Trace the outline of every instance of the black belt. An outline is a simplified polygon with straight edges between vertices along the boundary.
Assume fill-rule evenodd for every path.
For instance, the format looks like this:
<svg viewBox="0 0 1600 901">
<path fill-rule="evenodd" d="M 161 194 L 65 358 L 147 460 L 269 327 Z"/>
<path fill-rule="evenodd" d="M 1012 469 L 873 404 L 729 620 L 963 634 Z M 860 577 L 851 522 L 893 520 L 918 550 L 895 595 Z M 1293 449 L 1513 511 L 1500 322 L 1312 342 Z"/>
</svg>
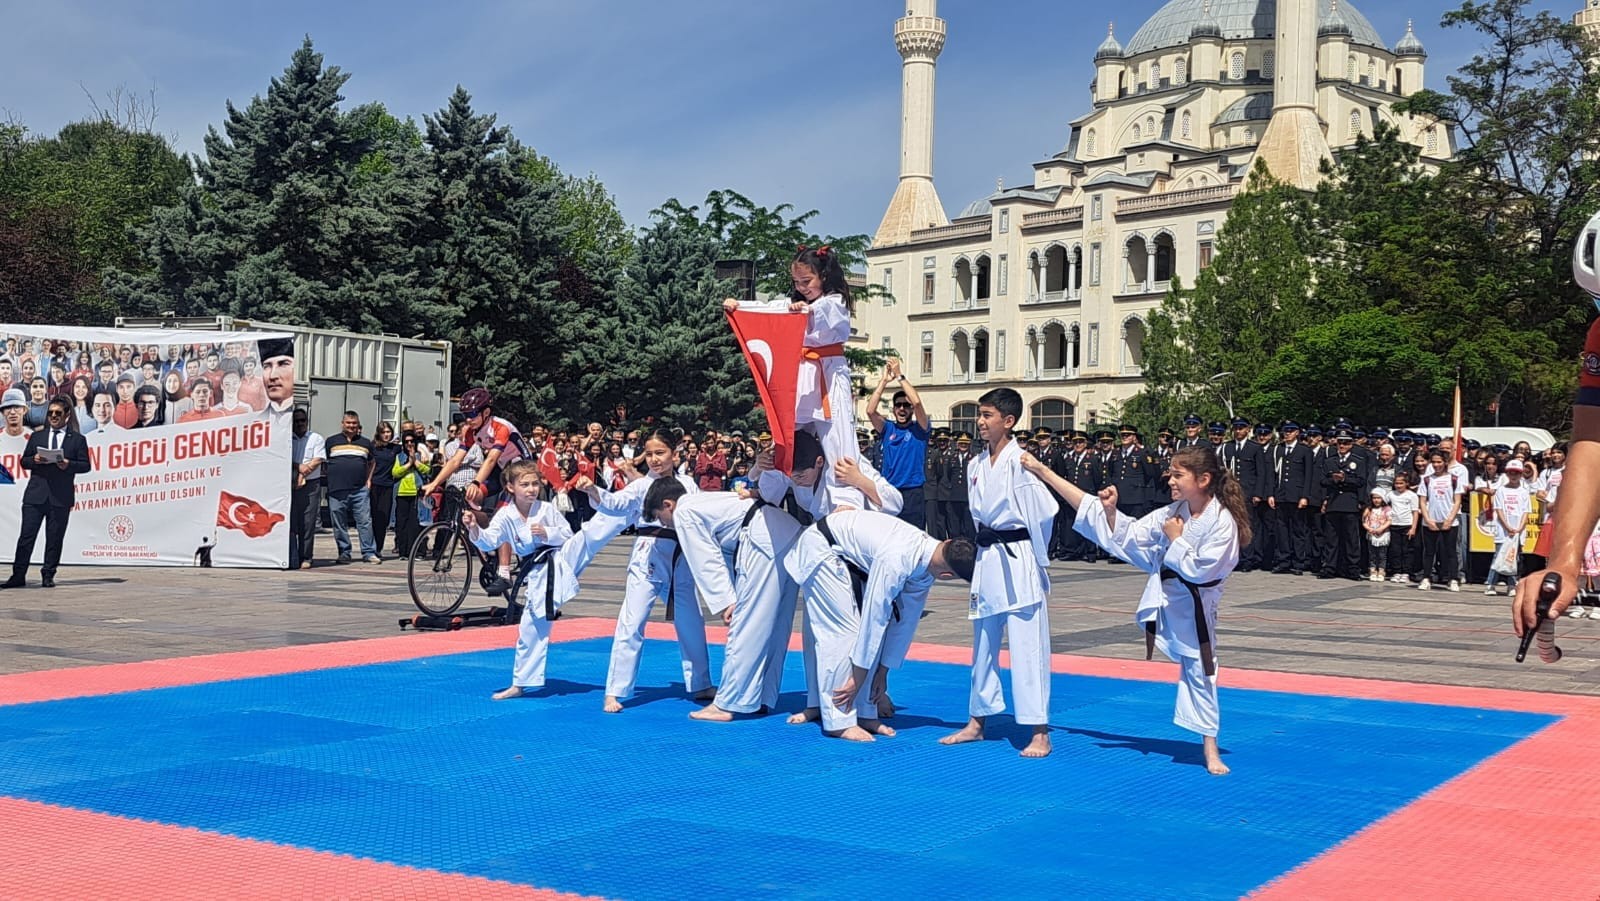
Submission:
<svg viewBox="0 0 1600 901">
<path fill-rule="evenodd" d="M 511 603 L 516 603 L 516 598 L 534 566 L 547 563 L 545 602 L 546 620 L 552 622 L 559 618 L 560 614 L 554 604 L 554 575 L 552 561 L 560 545 L 546 545 L 521 558 L 518 578 L 508 595 Z"/>
<path fill-rule="evenodd" d="M 1212 643 L 1200 593 L 1201 589 L 1214 587 L 1220 584 L 1222 580 L 1215 580 L 1203 583 L 1190 582 L 1175 571 L 1167 567 L 1163 567 L 1158 575 L 1162 581 L 1175 580 L 1180 581 L 1189 592 L 1193 600 L 1198 642 L 1204 671 L 1207 676 L 1215 676 L 1216 668 Z M 1145 622 L 1147 659 L 1153 659 L 1154 640 L 1156 632 L 1156 621 Z"/>
<path fill-rule="evenodd" d="M 867 572 L 842 556 L 838 557 L 844 565 L 850 578 L 856 608 L 859 614 L 864 606 L 865 587 L 868 576 Z M 825 516 L 814 522 L 817 529 L 831 547 L 837 550 L 840 546 L 827 522 L 827 517 Z M 894 619 L 899 622 L 901 611 L 898 599 L 891 604 L 891 611 Z"/>
<path fill-rule="evenodd" d="M 985 527 L 980 527 L 977 532 L 975 543 L 980 548 L 1001 545 L 1008 556 L 1015 558 L 1016 554 L 1007 546 L 1011 543 L 1031 540 L 1031 536 L 1027 529 L 1023 528 L 996 530 Z"/>
<path fill-rule="evenodd" d="M 675 544 L 669 565 L 668 578 L 668 593 L 664 613 L 664 620 L 668 622 L 675 621 L 675 569 L 682 556 L 682 548 L 674 529 L 661 526 L 638 526 L 636 530 L 636 537 L 670 541 Z"/>
</svg>

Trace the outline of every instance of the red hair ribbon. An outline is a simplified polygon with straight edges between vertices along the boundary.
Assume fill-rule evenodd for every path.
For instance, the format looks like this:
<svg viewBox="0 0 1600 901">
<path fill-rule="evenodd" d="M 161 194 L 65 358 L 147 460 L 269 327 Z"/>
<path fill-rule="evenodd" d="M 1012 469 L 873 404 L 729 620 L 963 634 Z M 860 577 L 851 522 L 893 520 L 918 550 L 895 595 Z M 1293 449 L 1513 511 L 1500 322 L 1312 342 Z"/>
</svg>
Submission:
<svg viewBox="0 0 1600 901">
<path fill-rule="evenodd" d="M 824 245 L 817 250 L 817 255 L 820 257 L 825 257 L 831 251 L 831 246 L 827 245 Z"/>
<path fill-rule="evenodd" d="M 802 244 L 797 247 L 797 253 L 805 253 L 808 249 L 807 245 Z"/>
</svg>

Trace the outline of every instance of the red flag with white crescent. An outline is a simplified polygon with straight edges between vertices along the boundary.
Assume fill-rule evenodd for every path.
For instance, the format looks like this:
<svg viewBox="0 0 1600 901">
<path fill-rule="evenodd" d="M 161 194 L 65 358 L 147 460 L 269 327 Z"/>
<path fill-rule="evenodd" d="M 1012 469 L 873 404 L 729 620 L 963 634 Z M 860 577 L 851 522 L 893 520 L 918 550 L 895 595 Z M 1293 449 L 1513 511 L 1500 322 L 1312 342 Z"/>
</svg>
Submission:
<svg viewBox="0 0 1600 901">
<path fill-rule="evenodd" d="M 801 313 L 760 312 L 737 310 L 727 314 L 736 339 L 750 367 L 765 411 L 775 450 L 775 465 L 783 473 L 789 472 L 798 390 L 798 368 L 803 351 L 807 317 Z"/>
<path fill-rule="evenodd" d="M 286 520 L 283 514 L 271 512 L 254 499 L 230 493 L 224 490 L 219 492 L 219 499 L 216 524 L 221 527 L 240 530 L 249 538 L 260 538 L 269 534 L 277 524 Z"/>
</svg>

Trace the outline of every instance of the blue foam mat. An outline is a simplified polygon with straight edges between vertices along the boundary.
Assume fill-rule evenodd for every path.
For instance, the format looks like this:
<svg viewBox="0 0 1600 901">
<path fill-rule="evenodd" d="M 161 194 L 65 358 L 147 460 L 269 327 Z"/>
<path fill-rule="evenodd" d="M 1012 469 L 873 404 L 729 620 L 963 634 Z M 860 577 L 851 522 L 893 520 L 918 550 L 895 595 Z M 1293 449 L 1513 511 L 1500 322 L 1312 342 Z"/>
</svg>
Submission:
<svg viewBox="0 0 1600 901">
<path fill-rule="evenodd" d="M 1552 721 L 1547 715 L 1223 689 L 1223 749 L 1234 774 L 1219 780 L 1204 773 L 1196 737 L 1170 724 L 1174 685 L 1057 675 L 1051 688 L 1055 754 L 1041 762 L 1017 757 L 1029 730 L 998 716 L 986 742 L 944 748 L 935 739 L 965 721 L 966 667 L 912 662 L 892 678 L 900 736 L 868 745 L 821 739 L 815 726 L 787 726 L 779 716 L 720 725 L 690 721 L 674 644 L 647 641 L 638 697 L 617 717 L 599 711 L 610 641 L 598 639 L 553 645 L 550 684 L 535 697 L 496 703 L 487 696 L 509 676 L 510 651 L 492 651 L 0 708 L 0 794 L 386 861 L 613 898 L 671 899 L 710 894 L 819 898 L 851 895 L 1003 897 L 1059 891 L 1085 897 L 1232 898 L 1262 885 Z M 789 655 L 784 711 L 802 706 L 799 654 Z"/>
</svg>

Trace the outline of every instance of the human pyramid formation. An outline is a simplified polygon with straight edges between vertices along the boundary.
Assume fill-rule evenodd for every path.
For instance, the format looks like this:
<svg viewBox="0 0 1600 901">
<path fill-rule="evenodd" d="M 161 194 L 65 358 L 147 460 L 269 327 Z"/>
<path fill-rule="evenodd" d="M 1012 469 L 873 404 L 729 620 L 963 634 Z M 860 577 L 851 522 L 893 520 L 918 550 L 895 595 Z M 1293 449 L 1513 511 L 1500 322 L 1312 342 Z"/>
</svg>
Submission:
<svg viewBox="0 0 1600 901">
<path fill-rule="evenodd" d="M 824 734 L 859 742 L 894 735 L 886 675 L 904 662 L 934 581 L 960 579 L 972 583 L 968 613 L 974 636 L 967 724 L 940 740 L 946 745 L 981 741 L 987 718 L 1006 711 L 998 661 L 1003 637 L 1008 645 L 1016 722 L 1033 728 L 1022 757 L 1041 758 L 1052 752 L 1048 720 L 1051 680 L 1048 566 L 1059 497 L 1077 509 L 1076 531 L 1150 574 L 1136 611 L 1149 643 L 1182 666 L 1174 722 L 1201 735 L 1206 766 L 1212 774 L 1228 773 L 1217 746 L 1219 714 L 1212 639 L 1222 584 L 1250 536 L 1241 488 L 1209 447 L 1184 448 L 1169 463 L 1171 502 L 1138 520 L 1118 514 L 1116 486 L 1089 495 L 1022 449 L 1012 436 L 1024 404 L 1016 390 L 998 387 L 980 398 L 976 432 L 985 447 L 965 468 L 974 538 L 937 539 L 898 518 L 902 496 L 856 450 L 848 368 L 839 349 L 848 335 L 852 304 L 841 266 L 829 248 L 801 249 L 791 267 L 794 295 L 759 312 L 802 312 L 808 315 L 790 466 L 778 471 L 771 448 L 759 455 L 750 478 L 758 496 L 699 491 L 691 479 L 676 472 L 677 435 L 657 431 L 642 444 L 645 471 L 610 493 L 579 480 L 598 513 L 576 533 L 552 503 L 542 501 L 538 465 L 523 458 L 500 471 L 507 502 L 492 514 L 471 509 L 462 516 L 468 536 L 482 550 L 533 558 L 509 686 L 493 695 L 498 700 L 525 695 L 544 685 L 552 614 L 578 592 L 579 578 L 602 546 L 631 525 L 637 529 L 606 678 L 604 710 L 617 714 L 634 691 L 647 616 L 659 600 L 676 627 L 686 693 L 707 704 L 690 717 L 720 723 L 775 710 L 796 605 L 803 598 L 802 642 L 808 706 L 788 722 L 820 722 Z M 714 687 L 696 594 L 728 625 L 721 682 Z M 465 413 L 473 424 L 490 413 L 486 405 Z M 752 308 L 729 299 L 728 310 Z"/>
</svg>

